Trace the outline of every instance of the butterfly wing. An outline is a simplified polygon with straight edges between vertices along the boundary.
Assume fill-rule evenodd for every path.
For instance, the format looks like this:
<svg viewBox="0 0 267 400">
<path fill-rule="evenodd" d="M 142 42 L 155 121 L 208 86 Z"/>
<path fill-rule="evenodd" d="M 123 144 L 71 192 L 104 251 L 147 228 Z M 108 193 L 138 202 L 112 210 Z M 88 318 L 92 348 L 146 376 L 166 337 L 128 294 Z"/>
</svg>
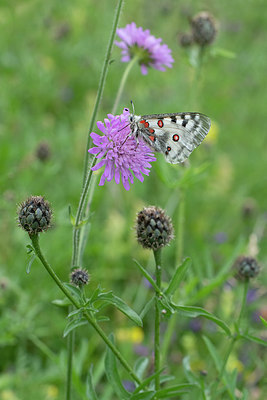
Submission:
<svg viewBox="0 0 267 400">
<path fill-rule="evenodd" d="M 198 113 L 189 113 L 163 114 L 143 115 L 137 123 L 138 127 L 138 133 L 144 140 L 154 151 L 163 153 L 168 163 L 179 163 L 185 161 L 196 147 L 199 146 L 209 131 L 211 123 L 210 119 L 205 115 Z"/>
</svg>

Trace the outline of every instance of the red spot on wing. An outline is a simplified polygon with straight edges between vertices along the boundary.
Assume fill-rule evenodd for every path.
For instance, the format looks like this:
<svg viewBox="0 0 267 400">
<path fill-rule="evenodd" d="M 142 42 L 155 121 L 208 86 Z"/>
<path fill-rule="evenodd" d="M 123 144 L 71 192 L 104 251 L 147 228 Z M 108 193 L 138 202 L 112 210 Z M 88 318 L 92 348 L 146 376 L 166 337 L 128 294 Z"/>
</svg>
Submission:
<svg viewBox="0 0 267 400">
<path fill-rule="evenodd" d="M 162 128 L 164 124 L 163 122 L 164 121 L 160 119 L 159 121 L 158 119 L 158 125 L 161 129 Z"/>
<path fill-rule="evenodd" d="M 167 148 L 168 152 L 171 151 L 171 147 L 169 145 Z"/>
<path fill-rule="evenodd" d="M 148 128 L 149 127 L 149 123 L 146 121 L 144 124 L 145 128 Z"/>
<path fill-rule="evenodd" d="M 150 140 L 154 142 L 155 140 L 155 136 L 151 135 L 149 136 Z"/>
<path fill-rule="evenodd" d="M 156 131 L 154 129 L 150 128 L 149 131 L 150 133 L 154 133 Z"/>
<path fill-rule="evenodd" d="M 179 135 L 175 134 L 174 134 L 172 138 L 174 142 L 175 140 L 175 142 L 179 141 Z"/>
<path fill-rule="evenodd" d="M 145 120 L 141 120 L 140 123 L 144 124 L 146 121 Z"/>
</svg>

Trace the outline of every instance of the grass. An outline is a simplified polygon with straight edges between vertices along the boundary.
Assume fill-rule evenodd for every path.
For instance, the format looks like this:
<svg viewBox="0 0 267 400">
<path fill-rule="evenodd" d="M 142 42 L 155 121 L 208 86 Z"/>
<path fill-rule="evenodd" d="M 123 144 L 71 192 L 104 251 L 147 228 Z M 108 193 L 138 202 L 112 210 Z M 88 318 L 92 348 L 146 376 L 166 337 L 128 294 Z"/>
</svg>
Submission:
<svg viewBox="0 0 267 400">
<path fill-rule="evenodd" d="M 177 245 L 178 213 L 182 189 L 185 197 L 185 218 L 182 256 L 191 256 L 192 264 L 178 298 L 182 302 L 190 296 L 200 305 L 232 323 L 241 300 L 241 287 L 230 287 L 222 283 L 200 299 L 197 295 L 241 254 L 250 252 L 256 234 L 259 264 L 266 265 L 267 247 L 263 236 L 266 223 L 266 201 L 267 193 L 265 148 L 267 61 L 265 30 L 266 22 L 265 2 L 258 0 L 245 3 L 225 1 L 187 2 L 148 0 L 125 3 L 120 26 L 134 21 L 168 44 L 172 50 L 175 61 L 174 68 L 164 73 L 150 69 L 147 76 L 141 76 L 139 67 L 133 68 L 119 108 L 130 106 L 130 100 L 134 101 L 136 113 L 141 114 L 198 110 L 210 116 L 213 122 L 212 140 L 207 140 L 190 158 L 190 172 L 179 166 L 166 165 L 161 156 L 144 183 L 136 182 L 128 193 L 114 182 L 96 188 L 92 206 L 92 224 L 83 262 L 90 272 L 91 280 L 88 293 L 99 283 L 108 290 L 112 289 L 138 312 L 152 295 L 144 289 L 142 280 L 132 258 L 151 268 L 151 254 L 137 246 L 133 229 L 136 212 L 146 205 L 152 204 L 165 208 L 172 217 L 176 231 L 176 241 L 163 252 L 163 281 L 169 278 L 180 257 Z M 67 282 L 69 274 L 72 231 L 68 216 L 68 205 L 77 208 L 81 188 L 83 161 L 90 117 L 96 95 L 100 73 L 111 26 L 115 1 L 64 1 L 45 2 L 28 0 L 0 3 L 1 38 L 0 68 L 1 76 L 0 115 L 1 216 L 0 307 L 0 334 L 1 356 L 0 399 L 35 399 L 38 392 L 40 400 L 64 398 L 66 349 L 62 335 L 66 322 L 65 312 L 50 303 L 61 295 L 38 262 L 34 262 L 30 275 L 26 274 L 27 257 L 25 247 L 29 242 L 27 236 L 17 228 L 15 219 L 17 203 L 32 195 L 43 195 L 51 202 L 54 212 L 54 228 L 41 237 L 42 248 L 59 276 Z M 195 70 L 189 64 L 187 51 L 178 46 L 178 34 L 189 29 L 188 16 L 204 9 L 209 10 L 219 22 L 218 36 L 212 49 L 226 49 L 236 57 L 210 56 L 203 67 L 200 80 L 195 79 Z M 220 333 L 207 323 L 202 323 L 200 333 L 193 329 L 188 319 L 180 318 L 169 362 L 177 364 L 175 375 L 184 376 L 180 360 L 190 353 L 194 371 L 206 369 L 210 380 L 214 373 L 214 368 L 201 336 L 204 332 L 222 353 L 224 344 Z M 264 399 L 266 365 L 261 346 L 239 342 L 229 363 L 229 368 L 237 368 L 239 373 L 238 386 L 242 394 L 247 387 L 249 398 Z M 74 386 L 74 399 L 85 399 L 84 380 L 91 361 L 96 365 L 103 399 L 108 399 L 110 388 L 103 377 L 102 352 L 105 348 L 92 331 L 82 327 L 77 332 Z M 115 47 L 98 118 L 102 120 L 112 107 L 125 64 L 120 63 L 120 50 Z M 263 326 L 255 315 L 266 315 L 266 273 L 263 267 L 260 277 L 252 284 L 257 294 L 255 302 L 249 304 L 247 312 L 250 324 L 259 336 L 264 335 Z M 115 331 L 118 326 L 130 329 L 124 317 L 110 309 L 111 322 L 102 327 L 108 331 Z M 36 148 L 44 140 L 50 144 L 51 156 L 45 163 L 36 158 Z M 134 363 L 134 339 L 129 343 L 125 338 L 120 343 L 122 351 Z M 148 317 L 145 322 L 143 344 L 150 349 L 152 319 Z M 252 202 L 252 211 L 248 216 L 243 210 L 248 202 Z M 179 184 L 186 174 L 190 175 L 181 189 Z"/>
</svg>

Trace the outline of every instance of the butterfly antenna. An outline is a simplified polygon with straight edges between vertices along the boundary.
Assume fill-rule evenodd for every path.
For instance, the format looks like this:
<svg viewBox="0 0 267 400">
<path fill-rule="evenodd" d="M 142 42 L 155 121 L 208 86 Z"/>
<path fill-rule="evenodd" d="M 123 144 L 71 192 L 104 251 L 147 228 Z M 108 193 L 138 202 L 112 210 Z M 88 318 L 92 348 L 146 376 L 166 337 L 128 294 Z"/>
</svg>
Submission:
<svg viewBox="0 0 267 400">
<path fill-rule="evenodd" d="M 135 111 L 133 101 L 131 99 L 131 102 L 133 114 L 135 114 Z"/>
</svg>

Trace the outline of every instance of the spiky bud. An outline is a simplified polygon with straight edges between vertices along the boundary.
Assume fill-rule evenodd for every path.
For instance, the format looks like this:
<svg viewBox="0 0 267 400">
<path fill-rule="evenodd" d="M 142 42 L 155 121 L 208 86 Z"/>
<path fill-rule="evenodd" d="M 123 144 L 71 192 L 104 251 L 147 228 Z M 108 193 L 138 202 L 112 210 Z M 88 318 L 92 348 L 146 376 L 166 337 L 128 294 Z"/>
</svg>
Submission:
<svg viewBox="0 0 267 400">
<path fill-rule="evenodd" d="M 236 260 L 234 264 L 234 268 L 236 269 L 236 278 L 240 280 L 243 280 L 253 278 L 258 275 L 259 271 L 260 271 L 260 267 L 256 259 L 252 257 L 243 256 L 239 256 Z"/>
<path fill-rule="evenodd" d="M 190 33 L 181 33 L 183 34 L 179 35 L 179 42 L 182 48 L 183 47 L 188 47 L 192 45 L 193 41 L 193 35 Z"/>
<path fill-rule="evenodd" d="M 27 200 L 21 203 L 18 210 L 18 222 L 21 227 L 30 234 L 37 234 L 41 232 L 46 231 L 50 226 L 52 214 L 52 211 L 48 202 L 41 196 L 30 196 Z"/>
<path fill-rule="evenodd" d="M 165 211 L 160 208 L 153 206 L 149 206 L 140 211 L 137 216 L 136 228 L 137 236 L 137 241 L 145 248 L 156 250 L 169 244 L 173 237 L 173 226 L 171 220 L 165 213 Z"/>
<path fill-rule="evenodd" d="M 200 12 L 191 20 L 192 32 L 193 37 L 195 42 L 201 46 L 203 46 L 211 44 L 214 40 L 216 36 L 217 32 L 216 26 L 216 22 L 214 18 L 210 13 L 206 12 Z"/>
<path fill-rule="evenodd" d="M 70 275 L 70 282 L 75 285 L 80 287 L 85 285 L 88 284 L 89 280 L 89 275 L 87 270 L 85 269 L 77 268 L 73 270 Z"/>
<path fill-rule="evenodd" d="M 42 142 L 40 142 L 36 150 L 36 156 L 40 161 L 44 162 L 48 160 L 51 156 L 51 151 L 49 143 L 48 143 L 44 141 Z"/>
</svg>

